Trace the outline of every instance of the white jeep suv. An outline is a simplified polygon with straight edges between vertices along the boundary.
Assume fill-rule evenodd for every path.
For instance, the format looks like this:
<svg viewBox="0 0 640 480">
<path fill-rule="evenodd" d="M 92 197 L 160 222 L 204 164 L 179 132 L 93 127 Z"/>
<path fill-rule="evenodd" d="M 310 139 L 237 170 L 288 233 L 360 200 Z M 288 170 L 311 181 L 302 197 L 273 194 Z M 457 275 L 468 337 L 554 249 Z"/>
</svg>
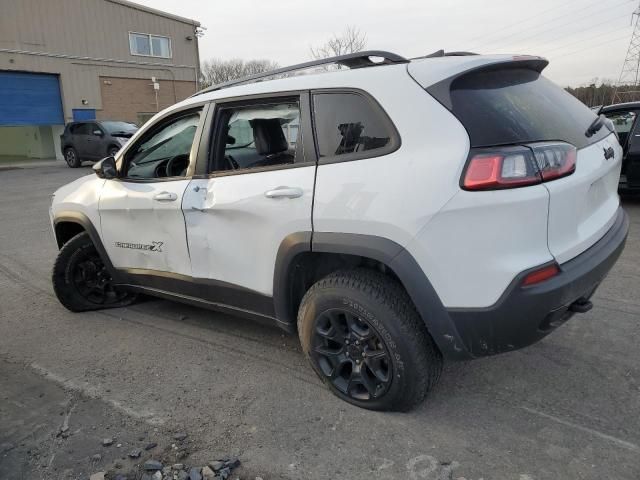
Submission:
<svg viewBox="0 0 640 480">
<path fill-rule="evenodd" d="M 60 251 L 53 270 L 53 287 L 62 304 L 73 312 L 126 305 L 143 293 L 270 321 L 289 332 L 296 331 L 315 371 L 336 395 L 360 407 L 382 410 L 408 410 L 420 402 L 438 379 L 444 359 L 464 360 L 515 350 L 540 340 L 574 314 L 591 309 L 590 297 L 618 258 L 626 240 L 628 221 L 616 195 L 623 154 L 610 124 L 540 74 L 548 62 L 540 57 L 438 53 L 412 60 L 378 50 L 311 62 L 209 88 L 162 112 L 141 128 L 119 153 L 96 164 L 94 173 L 56 191 L 50 215 Z M 293 76 L 290 72 L 331 63 L 350 68 Z"/>
</svg>

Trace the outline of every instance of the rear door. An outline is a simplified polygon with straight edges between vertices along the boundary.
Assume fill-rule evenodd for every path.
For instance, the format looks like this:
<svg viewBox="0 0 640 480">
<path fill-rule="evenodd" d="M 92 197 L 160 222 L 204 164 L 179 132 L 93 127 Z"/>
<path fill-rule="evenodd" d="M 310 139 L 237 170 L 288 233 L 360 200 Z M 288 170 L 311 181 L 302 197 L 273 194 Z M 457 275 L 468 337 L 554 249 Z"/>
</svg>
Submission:
<svg viewBox="0 0 640 480">
<path fill-rule="evenodd" d="M 202 164 L 204 178 L 194 179 L 185 193 L 183 204 L 193 276 L 224 287 L 220 289 L 207 289 L 209 295 L 243 289 L 245 293 L 253 291 L 261 300 L 248 308 L 259 313 L 273 308 L 272 302 L 266 298 L 272 295 L 275 264 L 278 249 L 287 236 L 299 232 L 312 232 L 311 217 L 316 163 L 310 124 L 308 94 L 298 92 L 258 97 L 244 101 L 217 101 L 211 139 L 212 145 L 210 158 Z M 240 296 L 229 294 L 209 300 L 233 306 L 247 295 Z"/>
<path fill-rule="evenodd" d="M 622 158 L 622 150 L 615 136 L 604 123 L 596 133 L 590 134 L 586 132 L 597 118 L 596 114 L 574 97 L 542 76 L 539 71 L 546 64 L 541 61 L 527 62 L 511 62 L 473 70 L 448 80 L 445 99 L 441 88 L 427 87 L 428 91 L 451 109 L 468 131 L 472 147 L 489 147 L 501 145 L 528 145 L 534 151 L 536 145 L 554 142 L 573 145 L 577 150 L 574 172 L 542 183 L 549 192 L 548 235 L 548 249 L 560 264 L 584 251 L 601 238 L 613 223 L 619 204 L 617 190 Z M 543 157 L 537 160 L 541 165 L 552 165 L 560 159 Z"/>
</svg>

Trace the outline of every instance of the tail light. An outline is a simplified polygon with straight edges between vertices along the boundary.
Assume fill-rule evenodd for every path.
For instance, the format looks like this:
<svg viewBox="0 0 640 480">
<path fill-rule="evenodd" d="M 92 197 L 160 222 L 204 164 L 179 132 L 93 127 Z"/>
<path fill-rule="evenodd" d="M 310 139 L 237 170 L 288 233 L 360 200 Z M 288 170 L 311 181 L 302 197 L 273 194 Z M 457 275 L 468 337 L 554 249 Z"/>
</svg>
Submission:
<svg viewBox="0 0 640 480">
<path fill-rule="evenodd" d="M 565 143 L 556 142 L 552 143 L 541 143 L 512 147 L 498 147 L 491 149 L 476 149 L 472 151 L 472 155 L 463 174 L 462 187 L 467 190 L 491 190 L 511 188 L 533 185 L 552 180 L 571 174 L 575 169 L 577 152 L 575 146 Z"/>
</svg>

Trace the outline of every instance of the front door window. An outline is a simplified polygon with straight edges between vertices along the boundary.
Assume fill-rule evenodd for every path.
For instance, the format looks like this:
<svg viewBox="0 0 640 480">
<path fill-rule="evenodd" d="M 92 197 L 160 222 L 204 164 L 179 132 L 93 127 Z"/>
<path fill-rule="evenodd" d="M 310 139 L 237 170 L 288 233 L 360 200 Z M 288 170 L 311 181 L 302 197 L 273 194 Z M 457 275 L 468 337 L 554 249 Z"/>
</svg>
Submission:
<svg viewBox="0 0 640 480">
<path fill-rule="evenodd" d="M 126 156 L 124 177 L 131 179 L 148 179 L 185 177 L 189 165 L 191 149 L 200 120 L 200 111 L 184 114 L 172 119 L 152 130 L 127 152 Z"/>
</svg>

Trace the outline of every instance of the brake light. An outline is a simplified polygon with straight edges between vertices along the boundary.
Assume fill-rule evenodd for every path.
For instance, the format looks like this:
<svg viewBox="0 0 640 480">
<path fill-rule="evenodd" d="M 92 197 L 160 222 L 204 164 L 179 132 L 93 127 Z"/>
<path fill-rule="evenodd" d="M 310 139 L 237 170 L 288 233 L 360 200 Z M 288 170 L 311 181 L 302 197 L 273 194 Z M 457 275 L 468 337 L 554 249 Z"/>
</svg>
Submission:
<svg viewBox="0 0 640 480">
<path fill-rule="evenodd" d="M 540 183 L 542 179 L 528 158 L 529 152 L 518 152 L 499 155 L 481 154 L 472 157 L 464 177 L 464 187 L 470 190 L 493 190 L 504 188 L 520 187 Z"/>
<path fill-rule="evenodd" d="M 575 146 L 565 143 L 555 142 L 553 143 L 540 143 L 514 147 L 499 147 L 491 149 L 474 150 L 463 175 L 462 187 L 468 190 L 491 190 L 520 187 L 532 185 L 569 175 L 575 171 L 577 153 Z"/>
<path fill-rule="evenodd" d="M 572 145 L 564 143 L 555 143 L 551 144 L 542 144 L 534 146 L 533 149 L 540 172 L 544 181 L 552 180 L 558 178 L 571 174 L 575 170 L 577 153 L 576 148 Z"/>
<path fill-rule="evenodd" d="M 548 265 L 532 272 L 527 275 L 522 282 L 522 286 L 529 286 L 540 283 L 549 279 L 555 276 L 561 272 L 557 264 L 553 263 L 555 264 Z"/>
</svg>

